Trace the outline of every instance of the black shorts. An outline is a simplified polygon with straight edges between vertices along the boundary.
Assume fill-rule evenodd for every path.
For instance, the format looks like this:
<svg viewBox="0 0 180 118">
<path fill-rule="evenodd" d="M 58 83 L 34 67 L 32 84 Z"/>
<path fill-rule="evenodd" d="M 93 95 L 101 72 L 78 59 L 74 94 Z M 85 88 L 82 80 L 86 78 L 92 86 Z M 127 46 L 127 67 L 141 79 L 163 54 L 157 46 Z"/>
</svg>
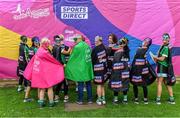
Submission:
<svg viewBox="0 0 180 118">
<path fill-rule="evenodd" d="M 158 77 L 167 77 L 168 71 L 168 67 L 163 66 L 165 65 L 159 64 L 157 66 L 157 71 Z"/>
</svg>

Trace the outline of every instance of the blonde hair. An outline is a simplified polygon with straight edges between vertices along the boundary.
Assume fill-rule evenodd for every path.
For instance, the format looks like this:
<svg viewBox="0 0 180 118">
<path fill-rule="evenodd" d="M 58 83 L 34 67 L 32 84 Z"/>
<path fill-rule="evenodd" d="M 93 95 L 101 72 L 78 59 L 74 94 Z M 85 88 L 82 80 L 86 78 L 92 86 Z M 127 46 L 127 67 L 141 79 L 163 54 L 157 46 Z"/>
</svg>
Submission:
<svg viewBox="0 0 180 118">
<path fill-rule="evenodd" d="M 76 38 L 82 38 L 82 35 L 78 34 L 77 33 Z"/>
<path fill-rule="evenodd" d="M 60 39 L 64 39 L 64 35 L 62 34 L 59 35 Z"/>
<path fill-rule="evenodd" d="M 95 40 L 98 40 L 102 42 L 103 38 L 101 36 L 97 36 L 96 35 Z"/>
<path fill-rule="evenodd" d="M 46 38 L 42 38 L 41 42 L 41 46 L 42 45 L 46 43 L 50 43 L 50 40 L 49 39 L 45 37 Z"/>
</svg>

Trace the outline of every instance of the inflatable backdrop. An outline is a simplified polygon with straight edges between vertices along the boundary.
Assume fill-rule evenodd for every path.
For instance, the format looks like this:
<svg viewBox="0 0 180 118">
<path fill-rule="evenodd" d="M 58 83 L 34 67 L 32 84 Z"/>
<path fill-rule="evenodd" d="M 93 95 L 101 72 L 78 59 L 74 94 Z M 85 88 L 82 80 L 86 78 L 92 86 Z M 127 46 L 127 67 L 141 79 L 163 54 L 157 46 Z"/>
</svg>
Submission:
<svg viewBox="0 0 180 118">
<path fill-rule="evenodd" d="M 173 61 L 175 73 L 176 75 L 180 75 L 180 69 L 177 68 L 180 66 L 180 1 L 178 0 L 0 0 L 0 79 L 6 78 L 10 79 L 12 78 L 16 78 L 16 70 L 18 54 L 19 37 L 22 35 L 27 35 L 30 39 L 34 36 L 47 37 L 53 40 L 53 36 L 59 34 L 64 34 L 67 45 L 72 45 L 72 37 L 77 34 L 83 34 L 85 37 L 87 42 L 93 47 L 94 45 L 94 37 L 98 35 L 102 36 L 106 45 L 108 44 L 107 37 L 109 33 L 115 33 L 120 38 L 125 36 L 125 37 L 129 38 L 129 43 L 131 50 L 131 57 L 132 59 L 137 48 L 141 43 L 144 38 L 149 37 L 153 39 L 153 44 L 150 49 L 153 53 L 157 53 L 159 47 L 162 43 L 162 34 L 166 32 L 170 33 L 171 37 L 171 44 L 173 55 Z M 151 59 L 151 64 L 155 64 L 152 61 Z"/>
</svg>

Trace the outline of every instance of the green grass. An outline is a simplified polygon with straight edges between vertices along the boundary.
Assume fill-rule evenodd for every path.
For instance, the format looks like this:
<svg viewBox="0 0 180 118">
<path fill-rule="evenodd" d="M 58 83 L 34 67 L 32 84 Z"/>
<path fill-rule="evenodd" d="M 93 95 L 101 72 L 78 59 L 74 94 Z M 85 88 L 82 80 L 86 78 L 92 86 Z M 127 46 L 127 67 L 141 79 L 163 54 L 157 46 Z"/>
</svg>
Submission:
<svg viewBox="0 0 180 118">
<path fill-rule="evenodd" d="M 105 108 L 94 110 L 85 111 L 71 112 L 65 112 L 64 109 L 64 104 L 61 99 L 61 101 L 56 107 L 52 108 L 44 107 L 46 108 L 40 109 L 39 110 L 38 105 L 36 100 L 30 103 L 22 103 L 23 99 L 24 93 L 18 93 L 17 94 L 15 86 L 14 88 L 0 88 L 0 117 L 53 117 L 104 117 L 120 117 L 118 116 L 128 117 L 174 117 L 172 116 L 180 117 L 180 88 L 180 84 L 176 84 L 173 89 L 174 89 L 174 93 L 176 100 L 176 105 L 171 105 L 167 103 L 168 94 L 164 86 L 163 90 L 162 99 L 162 103 L 161 105 L 157 105 L 153 102 L 156 96 L 156 85 L 154 84 L 148 87 L 149 91 L 149 105 L 144 105 L 142 101 L 139 105 L 135 105 L 132 101 L 133 95 L 132 90 L 132 86 L 128 94 L 129 101 L 128 105 L 125 105 L 121 104 L 117 106 L 116 106 L 112 104 L 113 94 L 111 90 L 107 89 L 106 91 L 107 106 L 106 104 Z M 74 88 L 73 86 L 70 90 L 69 94 L 70 98 L 70 102 L 75 102 L 77 97 L 75 91 L 74 93 Z M 142 99 L 143 94 L 142 93 L 142 88 L 139 88 L 140 93 L 139 94 L 140 98 Z M 35 99 L 36 97 L 36 90 L 32 90 L 32 95 Z M 95 97 L 95 87 L 93 84 L 93 92 Z M 118 98 L 122 98 L 122 94 L 120 94 Z"/>
</svg>

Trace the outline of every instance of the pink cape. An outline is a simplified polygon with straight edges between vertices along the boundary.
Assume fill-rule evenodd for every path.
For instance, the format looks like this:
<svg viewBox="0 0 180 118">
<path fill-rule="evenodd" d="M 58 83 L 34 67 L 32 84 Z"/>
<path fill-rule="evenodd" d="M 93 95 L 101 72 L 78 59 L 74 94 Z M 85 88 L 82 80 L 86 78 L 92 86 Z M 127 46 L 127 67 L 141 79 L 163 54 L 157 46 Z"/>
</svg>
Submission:
<svg viewBox="0 0 180 118">
<path fill-rule="evenodd" d="M 31 87 L 36 88 L 48 88 L 53 86 L 63 81 L 64 79 L 64 69 L 63 65 L 60 64 L 57 60 L 52 57 L 48 51 L 43 48 L 39 48 L 37 52 L 33 57 L 27 66 L 24 72 L 24 76 L 26 79 L 31 81 Z"/>
</svg>

